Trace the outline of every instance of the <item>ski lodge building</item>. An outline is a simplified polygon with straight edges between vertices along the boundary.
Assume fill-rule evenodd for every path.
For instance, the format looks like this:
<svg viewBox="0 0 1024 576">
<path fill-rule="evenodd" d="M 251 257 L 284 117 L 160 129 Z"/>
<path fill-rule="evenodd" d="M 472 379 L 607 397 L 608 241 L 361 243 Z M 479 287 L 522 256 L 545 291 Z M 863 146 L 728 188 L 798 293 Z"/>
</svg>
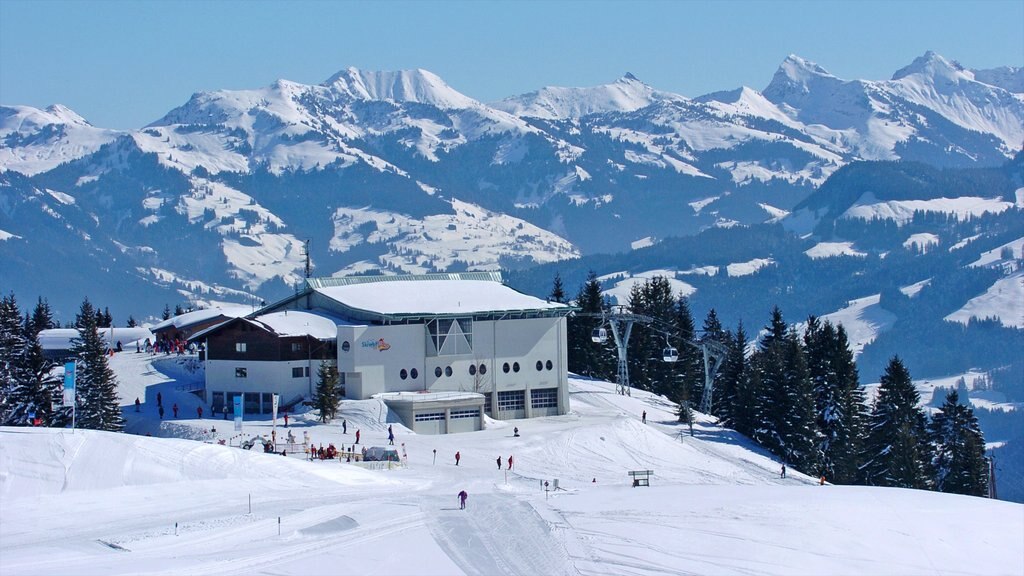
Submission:
<svg viewBox="0 0 1024 576">
<path fill-rule="evenodd" d="M 206 399 L 217 411 L 243 393 L 245 412 L 269 413 L 272 394 L 277 393 L 285 406 L 313 397 L 319 367 L 322 357 L 337 364 L 346 399 L 381 398 L 417 433 L 448 433 L 482 429 L 485 414 L 499 420 L 564 414 L 568 411 L 566 317 L 574 308 L 522 294 L 504 285 L 497 271 L 450 274 L 310 278 L 302 291 L 245 317 L 233 319 L 193 335 L 192 340 L 206 341 Z"/>
</svg>

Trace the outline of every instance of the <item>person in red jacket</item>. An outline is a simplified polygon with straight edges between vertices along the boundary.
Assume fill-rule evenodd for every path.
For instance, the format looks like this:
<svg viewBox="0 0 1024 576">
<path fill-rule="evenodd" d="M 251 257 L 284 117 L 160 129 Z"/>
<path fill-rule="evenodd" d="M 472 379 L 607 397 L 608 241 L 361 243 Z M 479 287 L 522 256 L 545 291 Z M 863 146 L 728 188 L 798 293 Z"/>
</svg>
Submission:
<svg viewBox="0 0 1024 576">
<path fill-rule="evenodd" d="M 201 406 L 197 406 L 197 414 L 199 419 L 202 419 L 203 414 L 203 410 Z"/>
<path fill-rule="evenodd" d="M 514 456 L 510 455 L 507 462 L 508 468 L 506 469 L 511 470 L 513 467 L 513 457 Z"/>
<path fill-rule="evenodd" d="M 458 467 L 461 456 L 460 452 L 457 451 L 455 454 L 455 459 L 456 467 L 457 465 Z"/>
</svg>

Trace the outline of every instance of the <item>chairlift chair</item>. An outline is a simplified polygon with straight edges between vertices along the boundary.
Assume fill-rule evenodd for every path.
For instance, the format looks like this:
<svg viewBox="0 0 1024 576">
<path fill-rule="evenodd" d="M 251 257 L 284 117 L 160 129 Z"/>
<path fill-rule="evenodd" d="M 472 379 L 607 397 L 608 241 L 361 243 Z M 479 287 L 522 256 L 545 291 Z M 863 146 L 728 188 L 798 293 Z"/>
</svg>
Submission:
<svg viewBox="0 0 1024 576">
<path fill-rule="evenodd" d="M 607 340 L 607 331 L 604 327 L 600 327 L 593 330 L 592 335 L 592 341 L 596 343 L 605 343 Z"/>
</svg>

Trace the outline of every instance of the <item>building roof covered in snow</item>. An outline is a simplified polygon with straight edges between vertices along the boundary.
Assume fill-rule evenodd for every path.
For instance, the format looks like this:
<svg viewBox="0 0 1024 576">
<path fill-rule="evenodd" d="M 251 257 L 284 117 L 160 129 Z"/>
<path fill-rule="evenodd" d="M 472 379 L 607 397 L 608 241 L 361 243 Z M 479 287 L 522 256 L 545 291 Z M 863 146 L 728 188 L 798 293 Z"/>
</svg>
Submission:
<svg viewBox="0 0 1024 576">
<path fill-rule="evenodd" d="M 433 317 L 472 316 L 478 318 L 548 317 L 566 315 L 574 309 L 566 304 L 551 302 L 519 292 L 503 284 L 499 273 L 493 272 L 442 274 L 311 278 L 307 280 L 305 291 L 269 306 L 261 312 L 308 308 L 322 308 L 354 321 L 387 323 L 408 321 L 414 322 Z"/>
<path fill-rule="evenodd" d="M 320 340 L 331 340 L 337 338 L 337 325 L 349 324 L 345 320 L 321 311 L 282 310 L 284 311 L 253 315 L 249 317 L 231 319 L 196 333 L 190 338 L 194 340 L 201 339 L 233 322 L 247 322 L 262 329 L 281 337 L 307 336 Z"/>
</svg>

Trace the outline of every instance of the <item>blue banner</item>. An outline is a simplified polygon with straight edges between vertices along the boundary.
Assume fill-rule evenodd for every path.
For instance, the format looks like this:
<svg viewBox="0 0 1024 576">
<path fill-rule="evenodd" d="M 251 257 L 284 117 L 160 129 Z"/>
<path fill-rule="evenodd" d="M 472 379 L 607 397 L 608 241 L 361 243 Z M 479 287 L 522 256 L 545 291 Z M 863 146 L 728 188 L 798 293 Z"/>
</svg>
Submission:
<svg viewBox="0 0 1024 576">
<path fill-rule="evenodd" d="M 65 364 L 63 399 L 63 406 L 74 406 L 75 402 L 76 365 L 76 360 Z"/>
<path fill-rule="evenodd" d="M 235 431 L 242 431 L 243 413 L 243 394 L 238 394 L 233 399 L 234 423 L 234 427 Z"/>
</svg>

